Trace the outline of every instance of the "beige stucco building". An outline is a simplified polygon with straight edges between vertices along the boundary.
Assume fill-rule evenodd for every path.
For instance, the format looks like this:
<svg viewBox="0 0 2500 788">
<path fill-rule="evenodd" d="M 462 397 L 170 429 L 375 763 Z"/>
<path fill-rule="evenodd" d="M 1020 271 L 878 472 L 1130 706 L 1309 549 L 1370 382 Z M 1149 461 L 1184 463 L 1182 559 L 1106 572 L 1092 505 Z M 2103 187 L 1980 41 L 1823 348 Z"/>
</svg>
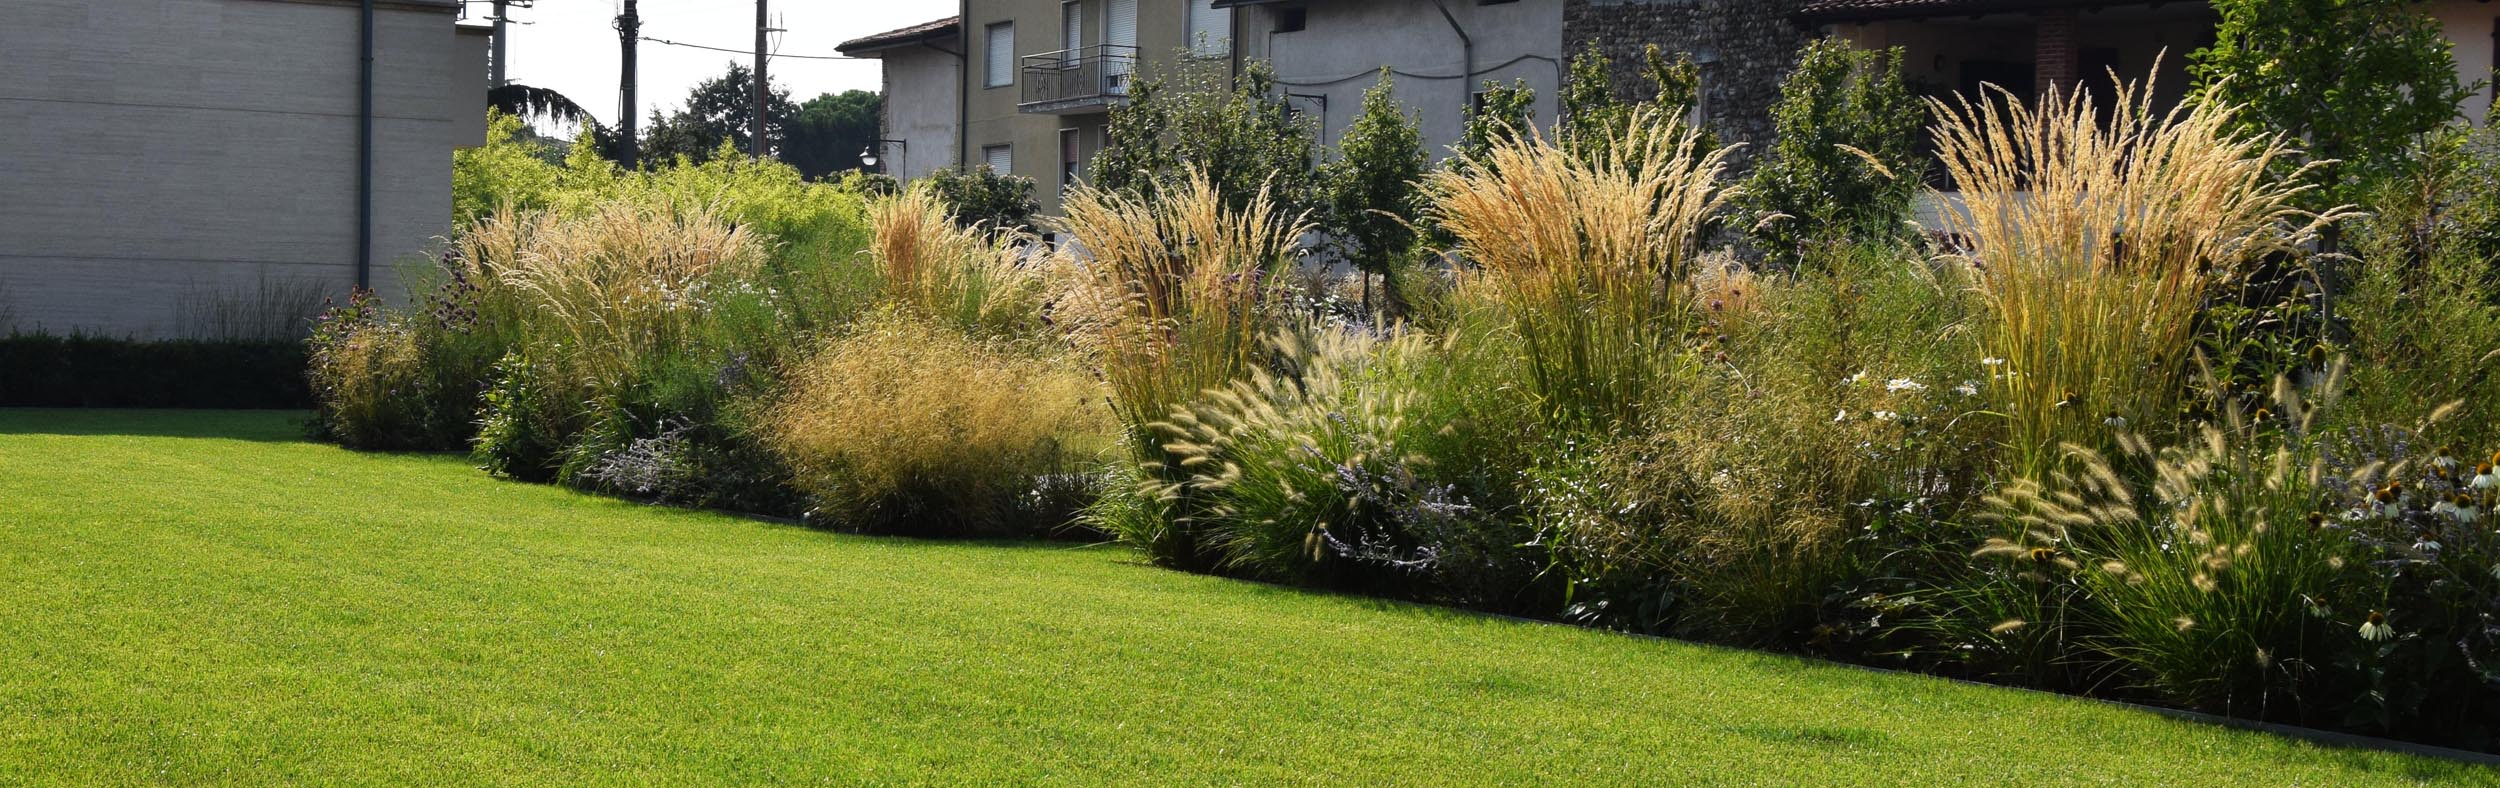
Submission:
<svg viewBox="0 0 2500 788">
<path fill-rule="evenodd" d="M 286 308 L 324 293 L 343 296 L 363 276 L 379 291 L 397 290 L 394 261 L 422 253 L 449 228 L 451 154 L 456 146 L 482 141 L 487 36 L 457 29 L 456 0 L 376 0 L 372 5 L 371 179 L 361 179 L 363 14 L 358 0 L 8 0 L 0 5 L 0 228 L 0 310 L 20 329 L 158 338 L 212 333 L 237 310 Z M 369 236 L 358 231 L 369 193 Z M 370 265 L 361 264 L 359 249 L 370 245 Z"/>
<path fill-rule="evenodd" d="M 1487 81 L 1524 82 L 1535 90 L 1537 122 L 1553 123 L 1564 60 L 1590 48 L 1612 57 L 1619 90 L 1637 87 L 1640 55 L 1649 46 L 1690 56 L 1701 71 L 1701 104 L 1694 113 L 1726 140 L 1760 147 L 1772 141 L 1770 110 L 1801 46 L 1819 35 L 1835 35 L 1865 47 L 1901 47 L 1907 79 L 1930 95 L 1996 84 L 2029 96 L 2052 84 L 2077 84 L 2113 71 L 2133 78 L 2158 68 L 2158 100 L 2173 102 L 2188 89 L 2187 54 L 2212 42 L 2216 14 L 2199 0 L 958 0 L 959 16 L 852 41 L 844 51 L 886 59 L 886 135 L 907 145 L 909 176 L 950 164 L 987 165 L 1033 179 L 1044 213 L 1056 213 L 1060 190 L 1081 179 L 1103 142 L 1107 112 L 1124 103 L 1134 78 L 1198 58 L 1236 74 L 1247 60 L 1267 60 L 1278 76 L 1277 90 L 1300 112 L 1316 114 L 1324 146 L 1334 146 L 1384 66 L 1397 74 L 1396 98 L 1420 119 L 1426 144 L 1438 153 L 1457 138 L 1466 109 Z M 2443 25 L 2464 82 L 2487 84 L 2460 108 L 2463 119 L 2481 125 L 2489 116 L 2500 7 L 2484 0 L 2427 0 L 2419 7 Z"/>
</svg>

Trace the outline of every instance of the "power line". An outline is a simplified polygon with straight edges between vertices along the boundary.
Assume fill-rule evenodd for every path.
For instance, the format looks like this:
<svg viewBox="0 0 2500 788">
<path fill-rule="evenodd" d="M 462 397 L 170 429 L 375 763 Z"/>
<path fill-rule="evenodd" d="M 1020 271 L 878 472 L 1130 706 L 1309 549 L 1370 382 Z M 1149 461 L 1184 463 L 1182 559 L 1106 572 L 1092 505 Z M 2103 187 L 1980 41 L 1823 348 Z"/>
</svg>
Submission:
<svg viewBox="0 0 2500 788">
<path fill-rule="evenodd" d="M 661 44 L 737 54 L 752 54 L 754 50 L 716 47 L 690 43 L 673 41 L 651 37 L 643 37 L 639 40 Z M 859 57 L 782 54 L 775 53 L 770 57 L 819 60 L 876 60 L 879 58 L 863 58 Z"/>
</svg>

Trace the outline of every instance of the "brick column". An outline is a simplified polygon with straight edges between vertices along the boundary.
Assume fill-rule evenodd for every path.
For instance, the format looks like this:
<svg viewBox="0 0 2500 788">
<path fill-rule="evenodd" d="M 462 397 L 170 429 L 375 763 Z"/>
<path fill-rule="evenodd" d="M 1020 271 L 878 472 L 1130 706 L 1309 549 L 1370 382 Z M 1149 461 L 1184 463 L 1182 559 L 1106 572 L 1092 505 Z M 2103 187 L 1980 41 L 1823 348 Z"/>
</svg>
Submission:
<svg viewBox="0 0 2500 788">
<path fill-rule="evenodd" d="M 2042 12 L 2035 14 L 2035 61 L 2037 88 L 2043 99 L 2051 96 L 2061 87 L 2071 89 L 2079 75 L 2079 57 L 2076 39 L 2077 13 L 2072 10 Z"/>
</svg>

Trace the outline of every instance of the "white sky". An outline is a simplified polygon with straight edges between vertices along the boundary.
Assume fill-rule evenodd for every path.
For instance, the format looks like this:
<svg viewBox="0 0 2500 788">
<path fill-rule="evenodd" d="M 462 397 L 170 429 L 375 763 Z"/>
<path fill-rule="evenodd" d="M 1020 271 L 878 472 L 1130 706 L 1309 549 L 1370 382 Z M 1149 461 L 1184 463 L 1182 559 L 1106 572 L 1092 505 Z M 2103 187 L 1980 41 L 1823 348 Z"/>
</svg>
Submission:
<svg viewBox="0 0 2500 788">
<path fill-rule="evenodd" d="M 604 123 L 616 122 L 621 47 L 612 23 L 622 4 L 619 0 L 537 0 L 534 8 L 512 10 L 509 78 L 518 83 L 558 90 L 591 112 Z M 955 15 L 958 0 L 771 0 L 768 10 L 786 32 L 775 35 L 780 55 L 839 55 L 835 48 L 841 41 Z M 751 51 L 754 38 L 754 0 L 639 0 L 643 37 Z M 732 59 L 751 66 L 752 54 L 733 54 L 641 41 L 638 50 L 638 117 L 646 118 L 654 107 L 667 110 L 678 106 L 695 83 L 721 74 Z M 770 60 L 769 75 L 801 103 L 821 93 L 880 89 L 877 61 L 829 61 L 781 57 Z M 467 24 L 483 25 L 492 6 L 483 0 L 469 0 Z"/>
</svg>

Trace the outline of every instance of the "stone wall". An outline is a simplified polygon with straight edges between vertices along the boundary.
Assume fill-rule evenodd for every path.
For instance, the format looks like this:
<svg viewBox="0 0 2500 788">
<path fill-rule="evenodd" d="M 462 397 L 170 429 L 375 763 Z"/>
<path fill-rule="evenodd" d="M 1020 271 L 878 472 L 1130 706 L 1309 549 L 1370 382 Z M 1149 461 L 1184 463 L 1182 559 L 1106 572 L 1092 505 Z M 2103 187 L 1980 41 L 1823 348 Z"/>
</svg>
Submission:
<svg viewBox="0 0 2500 788">
<path fill-rule="evenodd" d="M 1723 140 L 1761 147 L 1772 135 L 1770 109 L 1778 101 L 1780 84 L 1793 65 L 1796 53 L 1815 33 L 1793 23 L 1793 14 L 1805 0 L 1566 0 L 1564 11 L 1564 49 L 1575 56 L 1593 46 L 1613 61 L 1613 80 L 1628 99 L 1647 92 L 1648 84 L 1639 72 L 1645 46 L 1655 44 L 1669 54 L 1688 53 L 1701 65 L 1703 77 L 1703 115 Z"/>
</svg>

